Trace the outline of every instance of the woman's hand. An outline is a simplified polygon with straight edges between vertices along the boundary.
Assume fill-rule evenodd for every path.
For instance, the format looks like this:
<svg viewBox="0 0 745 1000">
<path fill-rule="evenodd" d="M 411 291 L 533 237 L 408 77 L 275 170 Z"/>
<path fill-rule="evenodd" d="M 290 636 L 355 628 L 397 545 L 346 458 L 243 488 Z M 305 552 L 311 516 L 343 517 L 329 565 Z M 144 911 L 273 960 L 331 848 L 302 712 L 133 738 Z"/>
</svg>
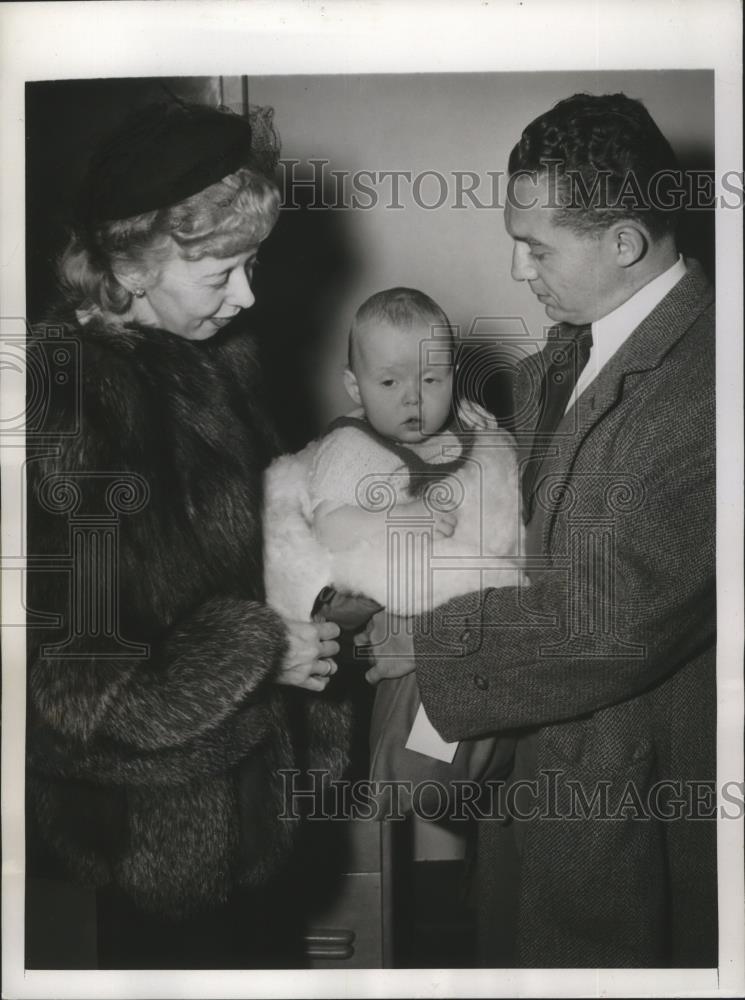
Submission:
<svg viewBox="0 0 745 1000">
<path fill-rule="evenodd" d="M 311 623 L 285 619 L 288 635 L 289 647 L 282 664 L 280 672 L 275 679 L 276 683 L 300 687 L 314 691 L 323 691 L 338 668 L 332 658 L 339 652 L 339 645 L 335 640 L 340 632 L 339 626 L 332 622 Z"/>
<path fill-rule="evenodd" d="M 457 410 L 457 416 L 464 428 L 481 431 L 495 431 L 499 429 L 498 423 L 495 417 L 490 412 L 480 405 L 469 400 L 464 400 L 459 403 Z"/>
</svg>

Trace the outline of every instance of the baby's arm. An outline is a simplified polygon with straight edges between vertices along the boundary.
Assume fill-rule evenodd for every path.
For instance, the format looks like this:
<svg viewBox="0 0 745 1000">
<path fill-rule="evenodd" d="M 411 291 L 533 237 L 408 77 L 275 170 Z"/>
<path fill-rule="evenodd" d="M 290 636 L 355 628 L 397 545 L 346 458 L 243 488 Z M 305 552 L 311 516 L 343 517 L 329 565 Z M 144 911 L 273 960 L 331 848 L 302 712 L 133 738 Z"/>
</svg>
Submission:
<svg viewBox="0 0 745 1000">
<path fill-rule="evenodd" d="M 357 506 L 336 504 L 332 501 L 324 501 L 316 507 L 314 514 L 314 530 L 319 541 L 332 552 L 348 550 L 361 540 L 385 546 L 386 536 L 386 520 L 387 510 L 371 511 Z M 420 499 L 405 503 L 397 502 L 397 517 L 417 517 L 422 519 L 422 526 L 406 524 L 407 530 L 427 531 L 433 526 L 435 535 L 442 537 L 450 537 L 455 529 L 456 515 L 450 512 L 431 512 Z"/>
</svg>

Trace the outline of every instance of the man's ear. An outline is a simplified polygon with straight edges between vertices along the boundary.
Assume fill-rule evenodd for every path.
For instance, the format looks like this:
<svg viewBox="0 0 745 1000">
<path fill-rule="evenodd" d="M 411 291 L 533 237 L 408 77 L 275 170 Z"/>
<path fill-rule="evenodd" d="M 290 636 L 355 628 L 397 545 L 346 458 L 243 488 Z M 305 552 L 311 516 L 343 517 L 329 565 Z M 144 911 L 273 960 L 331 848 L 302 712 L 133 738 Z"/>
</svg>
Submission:
<svg viewBox="0 0 745 1000">
<path fill-rule="evenodd" d="M 613 226 L 607 235 L 611 241 L 614 258 L 618 266 L 625 268 L 631 266 L 644 258 L 649 248 L 649 237 L 644 227 L 632 220 L 626 220 Z"/>
<path fill-rule="evenodd" d="M 347 367 L 344 372 L 344 385 L 347 392 L 354 402 L 358 405 L 362 405 L 361 397 L 357 379 L 353 372 Z"/>
</svg>

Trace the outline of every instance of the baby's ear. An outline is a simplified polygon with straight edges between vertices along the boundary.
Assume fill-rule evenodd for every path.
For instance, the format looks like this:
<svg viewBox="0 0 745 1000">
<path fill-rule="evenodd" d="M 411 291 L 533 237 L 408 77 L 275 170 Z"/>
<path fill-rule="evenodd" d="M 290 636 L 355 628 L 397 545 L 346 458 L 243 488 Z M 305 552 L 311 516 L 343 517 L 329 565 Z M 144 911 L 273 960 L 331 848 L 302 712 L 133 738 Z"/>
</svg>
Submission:
<svg viewBox="0 0 745 1000">
<path fill-rule="evenodd" d="M 356 404 L 361 405 L 361 397 L 358 382 L 353 372 L 347 367 L 344 372 L 344 385 L 347 392 Z"/>
</svg>

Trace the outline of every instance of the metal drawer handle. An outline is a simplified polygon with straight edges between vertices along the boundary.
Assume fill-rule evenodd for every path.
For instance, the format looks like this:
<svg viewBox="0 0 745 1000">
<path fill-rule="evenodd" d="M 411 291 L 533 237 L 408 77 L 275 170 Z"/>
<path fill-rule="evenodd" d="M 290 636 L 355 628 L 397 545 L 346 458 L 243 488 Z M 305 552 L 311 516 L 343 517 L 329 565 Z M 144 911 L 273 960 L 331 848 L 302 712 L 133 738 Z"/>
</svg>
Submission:
<svg viewBox="0 0 745 1000">
<path fill-rule="evenodd" d="M 343 928 L 312 928 L 304 936 L 306 956 L 312 959 L 335 960 L 348 960 L 354 956 L 354 949 L 355 931 Z"/>
</svg>

